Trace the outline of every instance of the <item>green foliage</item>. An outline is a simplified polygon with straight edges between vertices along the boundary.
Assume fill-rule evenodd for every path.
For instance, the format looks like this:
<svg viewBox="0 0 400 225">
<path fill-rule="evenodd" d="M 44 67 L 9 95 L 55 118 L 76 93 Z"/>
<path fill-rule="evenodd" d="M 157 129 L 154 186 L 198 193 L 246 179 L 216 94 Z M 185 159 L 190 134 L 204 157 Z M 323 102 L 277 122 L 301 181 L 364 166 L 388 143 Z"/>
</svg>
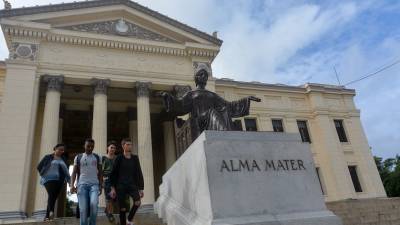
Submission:
<svg viewBox="0 0 400 225">
<path fill-rule="evenodd" d="M 398 155 L 397 154 L 395 158 L 389 158 L 383 161 L 383 159 L 379 157 L 374 157 L 375 161 L 376 164 L 388 197 L 400 197 L 400 156 Z"/>
</svg>

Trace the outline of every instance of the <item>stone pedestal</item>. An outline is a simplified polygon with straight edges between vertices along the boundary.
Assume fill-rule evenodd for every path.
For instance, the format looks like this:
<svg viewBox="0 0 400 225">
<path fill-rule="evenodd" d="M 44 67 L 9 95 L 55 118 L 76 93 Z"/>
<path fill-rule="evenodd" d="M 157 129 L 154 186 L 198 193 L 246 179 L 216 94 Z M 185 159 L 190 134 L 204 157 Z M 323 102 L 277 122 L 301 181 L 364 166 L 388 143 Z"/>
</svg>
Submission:
<svg viewBox="0 0 400 225">
<path fill-rule="evenodd" d="M 309 145 L 301 142 L 300 136 L 296 134 L 261 132 L 229 132 L 207 131 L 200 135 L 196 140 L 163 177 L 163 182 L 160 188 L 160 196 L 155 204 L 155 211 L 170 225 L 231 225 L 235 224 L 246 225 L 337 225 L 342 224 L 339 218 L 326 208 L 319 185 Z"/>
</svg>

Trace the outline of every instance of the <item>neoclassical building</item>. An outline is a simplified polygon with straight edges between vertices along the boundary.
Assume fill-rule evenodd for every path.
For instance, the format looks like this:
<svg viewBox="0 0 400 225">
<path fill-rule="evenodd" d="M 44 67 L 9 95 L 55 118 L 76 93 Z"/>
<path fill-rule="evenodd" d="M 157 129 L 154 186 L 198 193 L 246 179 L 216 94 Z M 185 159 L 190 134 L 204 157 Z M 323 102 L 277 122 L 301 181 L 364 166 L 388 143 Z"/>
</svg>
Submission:
<svg viewBox="0 0 400 225">
<path fill-rule="evenodd" d="M 69 160 L 83 150 L 83 140 L 92 136 L 96 143 L 95 152 L 105 154 L 107 141 L 130 137 L 134 140 L 136 152 L 139 156 L 145 179 L 145 192 L 144 205 L 151 205 L 157 197 L 162 175 L 174 162 L 184 149 L 181 145 L 184 137 L 181 125 L 164 115 L 162 101 L 154 94 L 158 91 L 170 91 L 178 96 L 194 86 L 193 78 L 194 66 L 201 62 L 211 65 L 220 50 L 222 42 L 215 34 L 211 35 L 198 30 L 129 0 L 93 0 L 89 1 L 10 9 L 0 10 L 0 22 L 10 54 L 0 65 L 0 176 L 2 180 L 0 184 L 0 219 L 20 219 L 42 215 L 46 205 L 46 195 L 40 186 L 36 165 L 45 154 L 51 153 L 56 142 L 66 142 Z M 360 112 L 354 104 L 355 91 L 341 86 L 310 84 L 299 86 L 276 85 L 253 82 L 244 82 L 210 77 L 207 87 L 228 100 L 236 100 L 244 96 L 253 95 L 262 99 L 261 103 L 253 103 L 249 116 L 235 120 L 236 125 L 245 131 L 262 131 L 298 133 L 304 142 L 310 143 L 321 185 L 321 190 L 327 201 L 349 199 L 385 197 L 385 192 L 374 162 L 360 119 Z"/>
</svg>

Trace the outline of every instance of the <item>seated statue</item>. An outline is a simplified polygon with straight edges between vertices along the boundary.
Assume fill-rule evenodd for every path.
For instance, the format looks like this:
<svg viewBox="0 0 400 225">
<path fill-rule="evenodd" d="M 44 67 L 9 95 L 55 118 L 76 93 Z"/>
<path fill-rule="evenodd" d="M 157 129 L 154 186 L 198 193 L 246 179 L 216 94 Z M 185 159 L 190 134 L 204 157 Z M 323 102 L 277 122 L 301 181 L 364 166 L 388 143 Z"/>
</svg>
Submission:
<svg viewBox="0 0 400 225">
<path fill-rule="evenodd" d="M 235 129 L 232 118 L 245 116 L 249 114 L 250 102 L 254 101 L 258 102 L 262 101 L 257 97 L 251 96 L 232 102 L 226 101 L 215 93 L 205 89 L 210 72 L 209 71 L 209 67 L 205 64 L 199 64 L 195 71 L 195 75 L 194 77 L 197 89 L 186 92 L 181 98 L 177 98 L 166 92 L 159 92 L 159 96 L 163 97 L 163 100 L 166 112 L 171 114 L 174 116 L 181 116 L 190 113 L 192 124 L 197 132 L 199 134 L 205 130 L 209 130 L 230 131 Z"/>
</svg>

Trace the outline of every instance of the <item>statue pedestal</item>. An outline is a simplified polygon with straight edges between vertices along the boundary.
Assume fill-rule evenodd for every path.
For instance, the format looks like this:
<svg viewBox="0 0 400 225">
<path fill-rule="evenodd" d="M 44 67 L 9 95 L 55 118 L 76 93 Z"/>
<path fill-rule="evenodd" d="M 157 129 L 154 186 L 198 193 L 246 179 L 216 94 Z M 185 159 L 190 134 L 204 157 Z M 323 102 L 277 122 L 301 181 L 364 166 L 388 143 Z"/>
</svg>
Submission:
<svg viewBox="0 0 400 225">
<path fill-rule="evenodd" d="M 159 216 L 170 225 L 278 225 L 338 225 L 342 224 L 339 218 L 326 209 L 308 143 L 302 143 L 299 136 L 295 134 L 276 133 L 268 132 L 204 131 L 163 177 L 163 181 L 160 187 L 160 196 L 155 204 L 155 209 Z"/>
</svg>

